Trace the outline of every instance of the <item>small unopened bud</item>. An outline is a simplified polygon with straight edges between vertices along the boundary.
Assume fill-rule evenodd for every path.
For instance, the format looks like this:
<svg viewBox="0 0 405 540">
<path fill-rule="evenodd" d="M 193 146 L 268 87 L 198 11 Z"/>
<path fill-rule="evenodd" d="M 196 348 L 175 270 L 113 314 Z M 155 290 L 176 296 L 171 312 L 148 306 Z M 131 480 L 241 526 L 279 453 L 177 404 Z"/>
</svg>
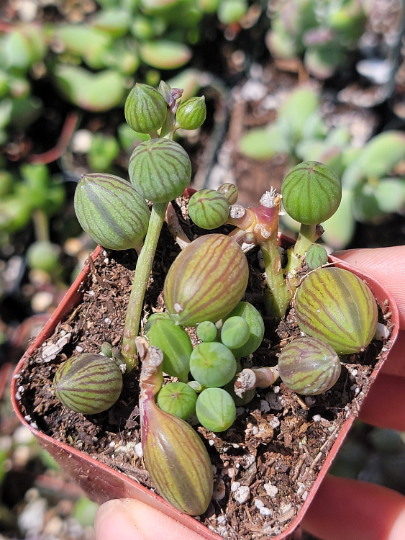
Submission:
<svg viewBox="0 0 405 540">
<path fill-rule="evenodd" d="M 187 100 L 179 105 L 176 116 L 176 120 L 179 127 L 184 129 L 191 130 L 196 129 L 202 125 L 205 120 L 206 116 L 206 112 L 205 97 L 203 96 L 201 97 L 195 97 Z"/>
<path fill-rule="evenodd" d="M 133 130 L 140 133 L 149 134 L 155 132 L 162 127 L 165 121 L 167 112 L 167 105 L 163 96 L 155 89 L 148 85 L 137 83 L 132 89 L 125 102 L 125 117 L 128 124 Z"/>
</svg>

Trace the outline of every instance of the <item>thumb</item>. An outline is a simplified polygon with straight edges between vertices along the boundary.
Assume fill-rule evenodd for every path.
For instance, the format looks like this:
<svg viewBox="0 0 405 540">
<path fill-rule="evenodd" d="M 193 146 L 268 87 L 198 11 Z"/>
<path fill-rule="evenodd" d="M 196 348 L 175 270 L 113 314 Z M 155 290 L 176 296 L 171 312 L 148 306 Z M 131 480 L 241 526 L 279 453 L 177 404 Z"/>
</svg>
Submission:
<svg viewBox="0 0 405 540">
<path fill-rule="evenodd" d="M 204 540 L 201 536 L 193 532 L 178 522 L 159 511 L 135 499 L 119 499 L 109 501 L 100 506 L 95 521 L 96 540 L 160 540 L 163 538 L 166 540 Z"/>
</svg>

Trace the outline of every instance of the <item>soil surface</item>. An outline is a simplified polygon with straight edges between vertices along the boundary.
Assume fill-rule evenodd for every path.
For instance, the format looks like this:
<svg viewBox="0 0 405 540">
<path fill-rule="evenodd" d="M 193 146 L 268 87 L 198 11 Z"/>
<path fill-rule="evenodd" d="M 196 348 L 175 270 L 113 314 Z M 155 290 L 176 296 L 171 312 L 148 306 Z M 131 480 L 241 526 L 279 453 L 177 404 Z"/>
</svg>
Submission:
<svg viewBox="0 0 405 540">
<path fill-rule="evenodd" d="M 287 528 L 301 507 L 345 420 L 351 414 L 356 415 L 369 387 L 369 377 L 376 364 L 384 360 L 390 347 L 390 342 L 373 341 L 364 353 L 342 358 L 344 364 L 338 383 L 323 395 L 307 397 L 297 395 L 280 382 L 269 388 L 258 391 L 253 401 L 237 409 L 237 419 L 228 431 L 216 434 L 191 421 L 205 443 L 214 467 L 215 483 L 213 499 L 206 513 L 196 518 L 224 538 L 235 540 L 250 540 L 263 537 L 272 538 Z M 125 377 L 123 391 L 117 403 L 108 412 L 87 416 L 77 414 L 63 407 L 54 396 L 52 382 L 57 367 L 69 357 L 84 352 L 99 352 L 102 343 L 106 341 L 117 347 L 120 343 L 136 258 L 135 251 L 121 252 L 103 251 L 93 265 L 88 281 L 83 286 L 83 301 L 57 328 L 53 336 L 27 361 L 21 372 L 18 388 L 23 415 L 31 425 L 130 476 L 149 488 L 155 489 L 139 452 L 140 432 L 138 401 L 138 368 Z M 252 358 L 242 360 L 242 367 L 275 365 L 282 347 L 300 334 L 292 307 L 285 318 L 277 327 L 265 316 L 262 302 L 263 280 L 257 247 L 246 254 L 250 268 L 250 277 L 245 299 L 255 305 L 263 315 L 266 325 L 266 333 L 262 344 Z M 162 291 L 165 275 L 180 250 L 165 224 L 158 246 L 152 275 L 145 300 L 143 325 L 151 313 L 165 309 Z M 177 213 L 190 239 L 204 233 L 185 219 L 184 201 L 177 200 Z M 387 310 L 387 306 L 380 306 L 380 321 L 384 322 Z M 57 344 L 58 353 L 49 355 L 51 345 Z M 190 328 L 190 337 L 197 343 L 194 331 Z"/>
</svg>

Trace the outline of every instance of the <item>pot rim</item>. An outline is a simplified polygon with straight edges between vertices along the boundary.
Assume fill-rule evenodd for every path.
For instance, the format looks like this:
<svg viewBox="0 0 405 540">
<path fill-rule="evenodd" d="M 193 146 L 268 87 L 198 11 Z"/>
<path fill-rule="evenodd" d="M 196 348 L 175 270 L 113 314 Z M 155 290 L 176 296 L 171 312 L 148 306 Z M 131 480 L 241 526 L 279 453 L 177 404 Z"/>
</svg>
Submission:
<svg viewBox="0 0 405 540">
<path fill-rule="evenodd" d="M 169 504 L 161 497 L 133 480 L 123 473 L 111 468 L 90 456 L 43 433 L 31 425 L 22 415 L 16 395 L 17 391 L 16 385 L 19 372 L 25 360 L 47 339 L 51 336 L 57 325 L 64 315 L 73 309 L 80 300 L 82 295 L 81 289 L 90 271 L 90 263 L 86 261 L 85 265 L 44 327 L 19 361 L 14 371 L 11 386 L 11 399 L 14 410 L 20 422 L 28 428 L 45 447 L 54 446 L 60 448 L 70 456 L 73 455 L 84 462 L 100 468 L 105 473 L 119 479 L 124 478 L 126 482 L 132 485 L 135 490 L 139 490 L 139 500 L 161 511 L 207 539 L 220 540 L 221 537 L 193 518 L 177 510 Z M 290 525 L 280 534 L 272 538 L 272 540 L 286 540 L 299 525 L 314 496 L 352 425 L 356 417 L 350 412 L 330 449 L 326 458 L 304 502 Z M 394 323 L 389 340 L 393 346 L 399 330 L 399 315 L 398 308 L 389 291 L 373 278 L 361 272 L 347 263 L 333 256 L 329 256 L 329 261 L 339 267 L 348 270 L 367 282 L 371 287 L 374 297 L 387 299 L 392 315 L 390 321 Z M 280 245 L 284 247 L 291 245 L 293 241 L 284 235 L 279 235 Z M 384 362 L 376 366 L 370 376 L 370 383 L 374 381 Z M 104 248 L 98 246 L 90 257 L 93 261 L 103 252 Z"/>
</svg>

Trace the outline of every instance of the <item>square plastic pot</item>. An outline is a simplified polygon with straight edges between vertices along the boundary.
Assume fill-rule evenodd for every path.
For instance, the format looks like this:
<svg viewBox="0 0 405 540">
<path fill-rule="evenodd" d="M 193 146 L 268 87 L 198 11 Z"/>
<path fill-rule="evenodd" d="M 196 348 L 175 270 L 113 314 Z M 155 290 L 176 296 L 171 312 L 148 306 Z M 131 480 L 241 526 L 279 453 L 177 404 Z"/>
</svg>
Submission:
<svg viewBox="0 0 405 540">
<path fill-rule="evenodd" d="M 12 383 L 11 394 L 14 410 L 20 421 L 31 430 L 41 444 L 61 466 L 80 486 L 90 499 L 100 504 L 114 498 L 135 498 L 164 513 L 208 540 L 221 540 L 219 536 L 191 517 L 178 511 L 168 504 L 162 498 L 125 475 L 112 469 L 89 456 L 34 429 L 24 418 L 21 413 L 16 395 L 17 391 L 16 380 L 25 360 L 51 336 L 59 322 L 63 321 L 82 299 L 82 287 L 90 271 L 90 266 L 86 265 L 73 284 L 58 307 L 48 321 L 46 325 L 26 352 L 16 367 Z M 306 499 L 297 515 L 285 531 L 271 540 L 287 539 L 299 525 L 317 490 L 333 461 L 356 417 L 350 414 L 341 429 Z M 350 271 L 366 281 L 380 305 L 387 302 L 392 313 L 391 321 L 394 325 L 390 339 L 393 345 L 398 332 L 398 309 L 390 293 L 376 281 L 336 258 L 330 256 L 330 261 L 336 266 Z M 280 243 L 284 248 L 291 244 L 291 240 L 281 236 Z M 373 370 L 370 379 L 371 383 L 375 380 L 381 365 Z M 94 261 L 103 249 L 98 247 L 91 256 Z"/>
</svg>

